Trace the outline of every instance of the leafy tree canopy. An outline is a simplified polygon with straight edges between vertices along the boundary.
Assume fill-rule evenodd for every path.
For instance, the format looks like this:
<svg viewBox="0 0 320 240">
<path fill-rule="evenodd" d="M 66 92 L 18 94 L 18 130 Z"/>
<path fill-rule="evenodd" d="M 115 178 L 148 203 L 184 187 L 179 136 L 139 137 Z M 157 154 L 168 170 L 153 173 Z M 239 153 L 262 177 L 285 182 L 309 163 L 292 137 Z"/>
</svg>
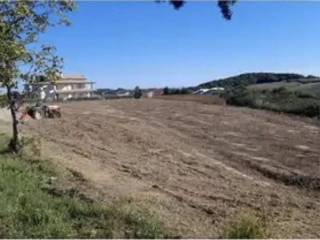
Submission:
<svg viewBox="0 0 320 240">
<path fill-rule="evenodd" d="M 142 90 L 138 87 L 140 86 L 136 86 L 134 90 L 134 98 L 137 99 L 141 98 L 142 96 Z"/>
<path fill-rule="evenodd" d="M 52 80 L 56 79 L 61 71 L 62 63 L 62 59 L 55 55 L 55 48 L 52 46 L 44 45 L 38 46 L 39 35 L 47 30 L 47 28 L 58 24 L 69 25 L 66 14 L 74 9 L 75 5 L 73 1 L 67 0 L 53 1 L 55 0 L 39 1 L 22 0 L 18 1 L 2 0 L 0 3 L 0 87 L 5 87 L 7 90 L 7 98 L 12 117 L 13 136 L 9 145 L 12 151 L 17 152 L 21 149 L 21 145 L 19 141 L 16 112 L 18 108 L 17 100 L 14 96 L 13 88 L 17 86 L 18 79 L 22 79 L 29 82 L 39 80 L 34 76 L 43 76 Z"/>
<path fill-rule="evenodd" d="M 222 87 L 227 88 L 231 88 L 238 87 L 242 85 L 245 86 L 253 84 L 267 83 L 285 81 L 296 81 L 306 79 L 303 75 L 291 73 L 244 73 L 246 74 L 241 74 L 239 75 L 226 78 L 212 81 L 201 84 L 196 89 L 203 88 Z"/>
<path fill-rule="evenodd" d="M 221 12 L 223 16 L 226 20 L 230 20 L 232 16 L 231 6 L 235 4 L 236 2 L 236 0 L 218 0 L 217 3 L 218 7 L 219 7 Z M 169 0 L 170 4 L 172 4 L 174 8 L 178 10 L 185 5 L 186 1 L 184 0 Z"/>
<path fill-rule="evenodd" d="M 46 31 L 49 26 L 54 26 L 58 24 L 64 24 L 68 25 L 69 23 L 66 17 L 66 13 L 72 11 L 75 6 L 74 1 L 1 1 L 0 6 L 0 81 L 4 87 L 12 87 L 16 86 L 16 81 L 20 78 L 31 81 L 30 76 L 35 74 L 55 77 L 61 67 L 62 59 L 56 56 L 54 47 L 47 45 L 36 47 L 35 43 L 37 42 L 40 34 Z"/>
</svg>

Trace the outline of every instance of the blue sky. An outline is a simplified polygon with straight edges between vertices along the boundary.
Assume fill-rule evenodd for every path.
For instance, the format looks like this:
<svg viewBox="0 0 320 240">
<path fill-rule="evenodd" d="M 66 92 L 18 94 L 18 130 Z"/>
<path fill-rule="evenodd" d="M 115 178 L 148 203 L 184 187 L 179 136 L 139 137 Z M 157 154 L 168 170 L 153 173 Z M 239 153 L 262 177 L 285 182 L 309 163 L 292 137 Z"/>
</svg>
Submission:
<svg viewBox="0 0 320 240">
<path fill-rule="evenodd" d="M 224 21 L 215 2 L 189 2 L 178 12 L 167 4 L 158 4 L 153 1 L 145 2 L 88 1 L 78 3 L 78 10 L 70 15 L 72 27 L 60 27 L 49 30 L 42 38 L 43 42 L 54 44 L 58 50 L 58 54 L 64 58 L 65 64 L 64 72 L 71 74 L 84 74 L 89 79 L 96 82 L 96 88 L 113 88 L 122 87 L 131 88 L 137 85 L 144 87 L 157 87 L 170 86 L 175 87 L 190 86 L 218 78 L 254 71 L 291 72 L 320 75 L 320 66 L 319 62 L 320 52 L 320 13 L 320 2 L 249 2 L 239 1 L 233 8 L 234 13 L 232 21 Z"/>
</svg>

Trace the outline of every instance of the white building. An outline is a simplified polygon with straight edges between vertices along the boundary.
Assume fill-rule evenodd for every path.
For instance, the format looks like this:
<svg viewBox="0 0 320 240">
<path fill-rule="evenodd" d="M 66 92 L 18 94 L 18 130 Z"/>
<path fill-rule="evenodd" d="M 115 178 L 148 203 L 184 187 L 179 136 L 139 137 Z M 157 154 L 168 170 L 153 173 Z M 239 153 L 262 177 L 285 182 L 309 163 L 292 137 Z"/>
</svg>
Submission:
<svg viewBox="0 0 320 240">
<path fill-rule="evenodd" d="M 94 87 L 93 89 L 94 82 L 89 81 L 82 75 L 62 75 L 61 78 L 54 82 L 45 81 L 43 82 L 37 82 L 25 85 L 25 90 L 29 95 L 35 96 L 43 100 L 55 100 L 57 99 L 62 100 L 84 98 L 88 98 L 93 97 Z"/>
<path fill-rule="evenodd" d="M 221 87 L 212 87 L 214 88 L 205 89 L 203 88 L 198 90 L 192 93 L 195 95 L 213 95 L 218 94 L 224 92 L 225 89 Z"/>
</svg>

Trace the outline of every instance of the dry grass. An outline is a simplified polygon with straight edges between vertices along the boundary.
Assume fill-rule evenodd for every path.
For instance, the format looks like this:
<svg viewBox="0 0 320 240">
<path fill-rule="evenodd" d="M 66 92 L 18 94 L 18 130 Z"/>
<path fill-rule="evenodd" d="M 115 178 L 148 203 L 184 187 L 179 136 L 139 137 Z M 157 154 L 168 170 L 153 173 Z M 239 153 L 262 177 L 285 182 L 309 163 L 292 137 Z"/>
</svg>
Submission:
<svg viewBox="0 0 320 240">
<path fill-rule="evenodd" d="M 264 239 L 269 237 L 269 232 L 267 224 L 265 217 L 263 217 L 257 216 L 252 213 L 241 213 L 241 214 L 233 219 L 232 220 L 225 228 L 223 234 L 223 238 L 232 239 Z"/>
<path fill-rule="evenodd" d="M 75 188 L 61 189 L 71 185 L 72 183 L 66 182 L 64 187 L 57 184 L 63 176 L 57 173 L 52 163 L 40 158 L 31 145 L 35 144 L 34 140 L 26 142 L 24 152 L 19 155 L 14 155 L 7 152 L 6 148 L 8 141 L 8 137 L 0 132 L 0 238 L 162 238 L 167 236 L 162 225 L 154 215 L 146 209 L 138 208 L 129 202 L 123 201 L 107 205 L 94 201 L 90 198 L 86 197 Z"/>
</svg>

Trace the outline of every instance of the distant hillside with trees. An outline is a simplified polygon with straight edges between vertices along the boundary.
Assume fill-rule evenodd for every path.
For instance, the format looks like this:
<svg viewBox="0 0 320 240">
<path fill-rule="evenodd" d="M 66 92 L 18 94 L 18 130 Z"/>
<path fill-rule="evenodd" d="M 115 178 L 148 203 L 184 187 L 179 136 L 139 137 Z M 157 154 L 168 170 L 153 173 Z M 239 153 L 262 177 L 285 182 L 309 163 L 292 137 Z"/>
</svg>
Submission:
<svg viewBox="0 0 320 240">
<path fill-rule="evenodd" d="M 197 88 L 208 88 L 217 87 L 232 88 L 240 86 L 246 86 L 254 84 L 271 83 L 285 81 L 289 82 L 296 81 L 305 81 L 313 79 L 318 79 L 320 82 L 320 78 L 315 76 L 309 75 L 311 76 L 305 76 L 300 74 L 288 73 L 244 73 L 246 74 L 241 74 L 239 75 L 221 79 L 211 81 L 198 85 Z"/>
<path fill-rule="evenodd" d="M 222 95 L 228 104 L 238 106 L 244 106 L 259 109 L 263 109 L 311 117 L 320 118 L 320 78 L 312 75 L 306 76 L 298 74 L 288 73 L 247 73 L 201 84 L 196 87 L 197 89 L 204 88 L 222 87 L 226 89 Z"/>
</svg>

